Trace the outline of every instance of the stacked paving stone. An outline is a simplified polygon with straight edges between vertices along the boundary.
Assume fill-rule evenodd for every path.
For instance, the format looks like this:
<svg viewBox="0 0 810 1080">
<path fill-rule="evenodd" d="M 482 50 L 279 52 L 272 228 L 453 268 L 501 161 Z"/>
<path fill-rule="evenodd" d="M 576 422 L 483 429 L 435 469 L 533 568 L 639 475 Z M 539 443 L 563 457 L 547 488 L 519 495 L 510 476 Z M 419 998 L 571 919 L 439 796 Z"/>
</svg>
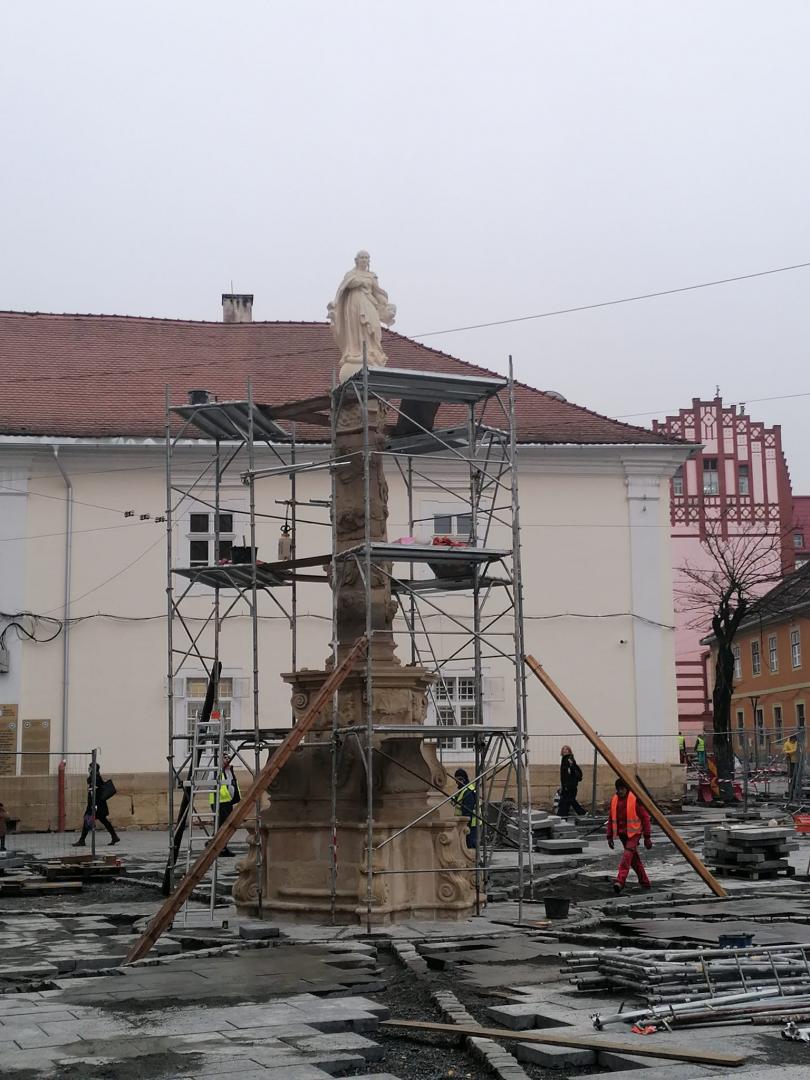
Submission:
<svg viewBox="0 0 810 1080">
<path fill-rule="evenodd" d="M 537 809 L 524 811 L 520 818 L 509 822 L 505 828 L 510 841 L 516 845 L 520 841 L 525 850 L 529 845 L 529 832 L 531 832 L 533 850 L 549 853 L 563 854 L 580 853 L 586 848 L 586 841 L 579 838 L 575 825 L 559 817 Z"/>
<path fill-rule="evenodd" d="M 749 824 L 740 825 L 718 825 L 708 826 L 705 831 L 704 860 L 710 864 L 715 873 L 742 876 L 753 880 L 776 877 L 780 873 L 790 876 L 794 875 L 795 869 L 788 861 L 788 853 L 797 846 L 793 829 L 789 826 Z"/>
<path fill-rule="evenodd" d="M 471 1054 L 485 1065 L 499 1080 L 528 1080 L 527 1074 L 511 1054 L 492 1039 L 468 1035 L 465 1039 L 465 1044 Z M 432 999 L 439 1009 L 445 1022 L 468 1027 L 479 1026 L 474 1018 L 455 995 L 449 991 L 437 991 L 430 994 Z"/>
</svg>

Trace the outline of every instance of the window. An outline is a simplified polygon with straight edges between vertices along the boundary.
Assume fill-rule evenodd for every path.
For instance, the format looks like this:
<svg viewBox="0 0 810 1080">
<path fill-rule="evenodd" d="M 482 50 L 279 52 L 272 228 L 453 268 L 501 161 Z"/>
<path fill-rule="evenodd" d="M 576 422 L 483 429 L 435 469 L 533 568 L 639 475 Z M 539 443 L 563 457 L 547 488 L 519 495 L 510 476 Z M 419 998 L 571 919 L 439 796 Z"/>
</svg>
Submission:
<svg viewBox="0 0 810 1080">
<path fill-rule="evenodd" d="M 220 560 L 230 560 L 234 537 L 233 524 L 233 514 L 220 512 L 219 517 L 219 552 L 214 554 L 215 538 L 214 512 L 192 512 L 189 516 L 189 567 L 198 567 L 216 565 Z"/>
<path fill-rule="evenodd" d="M 449 727 L 458 726 L 471 726 L 483 722 L 476 715 L 475 678 L 468 676 L 448 676 L 441 676 L 434 689 L 437 723 Z M 439 740 L 440 747 L 445 750 L 475 750 L 475 740 L 473 736 L 468 735 L 458 738 L 443 738 Z"/>
<path fill-rule="evenodd" d="M 777 742 L 781 742 L 782 738 L 783 722 L 782 709 L 781 705 L 773 705 L 773 711 L 775 738 Z"/>
<path fill-rule="evenodd" d="M 797 549 L 802 549 L 804 546 L 804 535 L 802 531 L 797 531 L 793 533 L 794 547 Z"/>
<path fill-rule="evenodd" d="M 208 681 L 207 677 L 186 677 L 186 714 L 188 735 L 192 734 L 193 724 L 203 707 L 207 691 Z M 226 731 L 230 729 L 232 714 L 233 687 L 233 678 L 221 678 L 219 682 L 219 710 L 224 721 Z"/>
<path fill-rule="evenodd" d="M 764 716 L 764 712 L 762 708 L 758 707 L 755 714 L 755 721 L 757 742 L 760 746 L 764 746 L 765 742 Z"/>
<path fill-rule="evenodd" d="M 672 480 L 673 494 L 677 496 L 682 496 L 684 492 L 684 479 L 683 466 L 680 466 L 674 474 Z"/>
<path fill-rule="evenodd" d="M 744 712 L 742 709 L 738 709 L 736 713 L 737 725 L 738 730 L 741 732 L 744 730 L 745 724 Z"/>
<path fill-rule="evenodd" d="M 750 487 L 749 468 L 747 464 L 738 464 L 738 494 L 742 496 L 746 496 L 750 494 Z"/>
<path fill-rule="evenodd" d="M 450 535 L 469 540 L 472 532 L 472 515 L 469 511 L 463 513 L 433 514 L 433 535 Z"/>
<path fill-rule="evenodd" d="M 741 653 L 740 646 L 735 644 L 732 649 L 734 660 L 734 680 L 740 680 L 742 676 L 741 663 Z"/>
<path fill-rule="evenodd" d="M 801 649 L 800 630 L 797 628 L 790 631 L 791 655 L 792 668 L 796 669 L 801 667 Z"/>
<path fill-rule="evenodd" d="M 718 462 L 717 458 L 703 458 L 703 493 L 706 495 L 715 495 L 719 494 Z"/>
<path fill-rule="evenodd" d="M 752 664 L 752 674 L 757 677 L 761 672 L 761 659 L 760 644 L 758 640 L 752 640 L 751 644 Z"/>
<path fill-rule="evenodd" d="M 803 702 L 797 702 L 795 706 L 796 714 L 796 722 L 798 728 L 805 728 L 805 706 Z"/>
<path fill-rule="evenodd" d="M 777 635 L 769 635 L 768 640 L 768 659 L 769 671 L 773 673 L 778 672 L 778 660 L 777 639 Z"/>
</svg>

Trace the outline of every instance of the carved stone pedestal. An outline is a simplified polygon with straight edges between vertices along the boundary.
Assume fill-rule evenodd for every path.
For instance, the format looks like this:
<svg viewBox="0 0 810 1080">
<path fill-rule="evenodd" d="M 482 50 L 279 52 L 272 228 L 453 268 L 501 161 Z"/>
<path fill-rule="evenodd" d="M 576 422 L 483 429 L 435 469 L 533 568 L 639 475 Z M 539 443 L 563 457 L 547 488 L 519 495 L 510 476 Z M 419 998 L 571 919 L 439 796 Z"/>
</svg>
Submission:
<svg viewBox="0 0 810 1080">
<path fill-rule="evenodd" d="M 375 736 L 372 772 L 373 796 L 373 882 L 371 917 L 375 926 L 416 918 L 467 918 L 474 909 L 474 852 L 466 847 L 467 821 L 454 815 L 452 804 L 441 805 L 416 825 L 408 825 L 443 801 L 433 785 L 447 789 L 447 774 L 437 758 L 434 744 L 423 742 L 417 726 L 424 719 L 425 690 L 432 677 L 422 669 L 403 667 L 396 663 L 374 665 L 374 710 L 378 723 L 414 724 L 414 735 Z M 270 807 L 261 814 L 261 839 L 265 872 L 262 903 L 265 917 L 284 915 L 306 921 L 329 921 L 332 914 L 332 844 L 331 799 L 332 754 L 331 705 L 324 710 L 319 744 L 298 750 L 270 790 Z M 337 756 L 337 866 L 334 919 L 341 923 L 364 923 L 367 917 L 367 787 L 364 732 L 342 731 Z M 349 677 L 339 696 L 340 728 L 362 726 L 365 714 L 363 672 Z M 295 712 L 303 713 L 311 696 L 328 672 L 304 670 L 286 677 L 293 684 Z M 248 908 L 253 895 L 247 891 L 256 874 L 247 861 L 233 893 L 239 907 Z"/>
</svg>

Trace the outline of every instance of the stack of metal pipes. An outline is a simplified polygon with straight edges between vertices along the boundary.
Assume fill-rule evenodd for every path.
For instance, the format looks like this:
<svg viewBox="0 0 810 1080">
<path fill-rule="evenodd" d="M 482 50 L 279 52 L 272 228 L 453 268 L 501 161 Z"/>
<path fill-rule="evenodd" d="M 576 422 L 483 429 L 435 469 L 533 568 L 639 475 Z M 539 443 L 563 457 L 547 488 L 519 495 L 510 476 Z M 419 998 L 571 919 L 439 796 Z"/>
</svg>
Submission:
<svg viewBox="0 0 810 1080">
<path fill-rule="evenodd" d="M 561 953 L 565 965 L 563 971 L 571 976 L 571 982 L 580 990 L 589 991 L 599 988 L 612 988 L 630 992 L 646 1001 L 648 1005 L 689 1002 L 698 999 L 712 999 L 737 992 L 747 995 L 768 989 L 782 997 L 806 995 L 810 998 L 810 944 L 729 949 L 711 948 L 683 950 L 602 949 L 576 953 Z"/>
</svg>

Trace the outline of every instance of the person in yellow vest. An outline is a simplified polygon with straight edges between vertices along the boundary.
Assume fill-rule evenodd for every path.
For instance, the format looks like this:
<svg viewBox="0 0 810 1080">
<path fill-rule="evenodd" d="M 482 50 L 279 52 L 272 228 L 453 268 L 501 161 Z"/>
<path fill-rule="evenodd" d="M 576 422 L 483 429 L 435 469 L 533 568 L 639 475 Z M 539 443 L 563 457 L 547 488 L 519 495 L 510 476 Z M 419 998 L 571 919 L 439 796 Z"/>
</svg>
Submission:
<svg viewBox="0 0 810 1080">
<path fill-rule="evenodd" d="M 792 783 L 795 770 L 798 753 L 798 741 L 794 735 L 790 735 L 785 740 L 783 744 L 783 752 L 785 753 L 788 764 L 789 778 L 789 782 Z"/>
<path fill-rule="evenodd" d="M 220 829 L 232 812 L 235 805 L 242 800 L 237 778 L 232 767 L 232 759 L 224 755 L 222 768 L 219 779 L 219 802 L 217 828 Z M 212 791 L 209 795 L 209 803 L 212 809 L 216 806 L 216 794 Z M 221 854 L 226 857 L 234 857 L 235 853 L 226 846 Z"/>
<path fill-rule="evenodd" d="M 470 780 L 467 772 L 462 768 L 455 770 L 454 777 L 458 789 L 452 797 L 452 802 L 455 808 L 456 816 L 463 816 L 467 818 L 469 823 L 469 831 L 466 838 L 466 847 L 475 848 L 477 844 L 477 835 L 479 822 L 476 813 L 476 787 Z"/>
<path fill-rule="evenodd" d="M 695 747 L 695 753 L 698 765 L 701 769 L 706 769 L 706 745 L 704 736 L 700 735 L 696 738 Z"/>
<path fill-rule="evenodd" d="M 680 764 L 686 764 L 686 741 L 683 734 L 679 734 L 678 739 L 679 754 Z"/>
<path fill-rule="evenodd" d="M 607 825 L 607 841 L 610 848 L 614 849 L 614 839 L 618 837 L 624 849 L 613 888 L 617 895 L 622 892 L 631 868 L 635 871 L 642 889 L 651 889 L 651 884 L 637 848 L 642 838 L 646 849 L 652 848 L 651 831 L 651 820 L 648 812 L 640 801 L 628 788 L 623 780 L 617 779 L 615 784 L 616 794 L 612 797 Z"/>
</svg>

